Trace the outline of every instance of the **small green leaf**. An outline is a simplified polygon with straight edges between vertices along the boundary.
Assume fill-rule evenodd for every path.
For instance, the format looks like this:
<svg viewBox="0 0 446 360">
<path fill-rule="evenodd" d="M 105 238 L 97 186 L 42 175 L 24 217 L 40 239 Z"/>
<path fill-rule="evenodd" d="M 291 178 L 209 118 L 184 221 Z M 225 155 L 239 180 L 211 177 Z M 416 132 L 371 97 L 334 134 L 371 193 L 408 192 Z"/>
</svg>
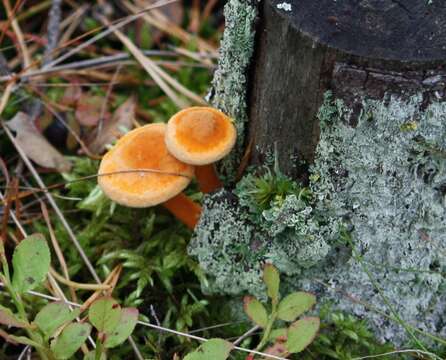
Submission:
<svg viewBox="0 0 446 360">
<path fill-rule="evenodd" d="M 278 270 L 271 264 L 266 264 L 263 271 L 263 279 L 265 284 L 267 288 L 267 293 L 268 295 L 273 301 L 277 302 L 279 297 L 279 292 L 280 278 Z"/>
<path fill-rule="evenodd" d="M 311 344 L 316 336 L 320 326 L 320 319 L 317 317 L 305 317 L 291 324 L 288 330 L 287 340 L 285 345 L 287 349 L 290 353 L 298 353 L 304 350 L 307 346 Z"/>
<path fill-rule="evenodd" d="M 125 341 L 129 337 L 133 331 L 137 323 L 139 314 L 138 309 L 134 308 L 122 308 L 120 319 L 118 324 L 112 332 L 106 334 L 106 339 L 104 345 L 107 348 L 112 348 L 119 345 Z"/>
<path fill-rule="evenodd" d="M 44 280 L 49 270 L 50 264 L 50 252 L 46 241 L 42 234 L 35 234 L 23 239 L 16 248 L 14 252 L 12 261 L 14 270 L 12 284 L 13 288 L 20 293 L 23 293 L 36 287 Z"/>
<path fill-rule="evenodd" d="M 96 360 L 96 352 L 97 351 L 93 350 L 84 355 L 84 356 L 83 360 Z M 100 360 L 106 360 L 106 356 L 105 353 L 101 353 L 100 358 Z"/>
<path fill-rule="evenodd" d="M 69 359 L 82 345 L 90 334 L 91 330 L 91 326 L 87 323 L 73 323 L 65 327 L 59 336 L 51 342 L 51 349 L 57 359 Z"/>
<path fill-rule="evenodd" d="M 121 308 L 117 301 L 110 297 L 103 297 L 95 301 L 91 306 L 90 305 L 88 316 L 91 323 L 98 331 L 103 332 L 111 333 L 115 329 L 118 324 L 120 320 L 121 314 Z"/>
<path fill-rule="evenodd" d="M 8 335 L 8 337 L 9 339 L 21 344 L 25 345 L 29 345 L 35 348 L 42 348 L 44 347 L 40 344 L 24 336 L 20 336 Z"/>
<path fill-rule="evenodd" d="M 288 329 L 286 328 L 279 328 L 277 329 L 273 329 L 270 334 L 269 339 L 269 341 L 274 342 L 279 338 L 284 339 L 286 339 Z"/>
<path fill-rule="evenodd" d="M 251 296 L 244 296 L 244 308 L 245 312 L 252 321 L 259 326 L 263 328 L 267 327 L 268 319 L 268 315 L 266 310 L 262 303 L 261 303 L 255 298 Z"/>
<path fill-rule="evenodd" d="M 230 342 L 220 339 L 210 339 L 204 343 L 196 350 L 186 356 L 183 360 L 226 360 L 229 356 L 230 352 L 233 348 L 233 346 Z"/>
<path fill-rule="evenodd" d="M 29 327 L 28 323 L 19 319 L 9 308 L 4 307 L 0 304 L 0 324 L 6 325 L 8 326 L 20 328 L 24 328 Z"/>
<path fill-rule="evenodd" d="M 312 294 L 305 292 L 294 292 L 285 297 L 279 304 L 278 309 L 278 318 L 285 321 L 293 321 L 297 319 L 301 315 L 312 308 L 316 302 L 316 297 Z"/>
<path fill-rule="evenodd" d="M 51 337 L 55 333 L 57 329 L 71 321 L 75 319 L 79 314 L 81 310 L 77 309 L 71 311 L 68 305 L 62 302 L 54 302 L 48 304 L 42 308 L 35 318 L 34 322 L 38 327 L 44 334 L 46 338 Z"/>
</svg>

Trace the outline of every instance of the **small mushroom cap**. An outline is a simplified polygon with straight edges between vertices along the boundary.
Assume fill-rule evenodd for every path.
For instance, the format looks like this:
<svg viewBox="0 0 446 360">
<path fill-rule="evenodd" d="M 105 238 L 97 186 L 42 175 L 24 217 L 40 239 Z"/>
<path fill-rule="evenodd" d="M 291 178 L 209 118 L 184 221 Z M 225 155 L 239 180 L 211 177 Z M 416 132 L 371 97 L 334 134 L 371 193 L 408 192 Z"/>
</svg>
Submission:
<svg viewBox="0 0 446 360">
<path fill-rule="evenodd" d="M 168 152 L 164 142 L 166 128 L 166 124 L 149 124 L 133 130 L 123 136 L 109 152 L 104 155 L 100 165 L 98 175 L 119 171 L 138 170 L 136 169 L 147 170 L 143 172 L 129 172 L 125 173 L 99 176 L 98 183 L 106 195 L 114 201 L 120 204 L 131 207 L 150 207 L 164 202 L 180 193 L 186 188 L 194 174 L 193 167 L 178 160 Z M 166 173 L 148 172 L 149 169 Z"/>
<path fill-rule="evenodd" d="M 188 164 L 197 165 L 203 165 L 210 164 L 219 160 L 228 154 L 235 144 L 236 138 L 236 130 L 231 119 L 219 110 L 209 107 L 193 107 L 183 110 L 174 115 L 167 124 L 166 143 L 168 150 L 178 159 Z"/>
</svg>

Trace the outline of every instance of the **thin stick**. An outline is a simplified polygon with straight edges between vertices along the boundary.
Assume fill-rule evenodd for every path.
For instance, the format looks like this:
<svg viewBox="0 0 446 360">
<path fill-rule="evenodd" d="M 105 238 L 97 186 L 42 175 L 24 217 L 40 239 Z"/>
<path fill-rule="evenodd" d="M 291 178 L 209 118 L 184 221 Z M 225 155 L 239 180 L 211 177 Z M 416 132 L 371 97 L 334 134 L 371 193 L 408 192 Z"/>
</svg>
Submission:
<svg viewBox="0 0 446 360">
<path fill-rule="evenodd" d="M 30 71 L 25 74 L 17 74 L 15 75 L 18 79 L 29 78 L 70 70 L 94 68 L 106 65 L 112 65 L 116 63 L 131 59 L 132 55 L 125 53 L 118 53 L 114 55 L 102 56 L 102 57 L 85 60 L 76 61 L 69 63 L 60 65 L 45 69 L 41 69 Z M 175 51 L 155 50 L 139 50 L 147 57 L 157 56 L 176 57 L 179 55 Z M 215 59 L 216 57 L 208 54 L 188 52 L 190 57 L 193 59 L 201 59 L 200 62 L 204 59 Z M 154 62 L 161 65 L 165 64 L 189 66 L 199 66 L 198 64 L 179 62 L 159 61 Z M 11 80 L 11 74 L 7 73 L 0 77 L 0 82 L 5 82 Z M 210 67 L 209 65 L 205 65 L 206 67 Z"/>
<path fill-rule="evenodd" d="M 57 46 L 59 38 L 60 29 L 61 13 L 61 8 L 62 0 L 52 0 L 52 4 L 51 8 L 49 12 L 49 20 L 47 30 L 47 42 L 43 57 L 42 63 L 45 67 L 46 64 L 50 63 L 54 56 L 54 51 Z M 42 104 L 37 99 L 33 99 L 33 100 L 30 106 L 29 115 L 32 122 L 39 116 L 42 110 Z"/>
<path fill-rule="evenodd" d="M 18 22 L 14 15 L 14 14 L 11 8 L 10 1 L 8 0 L 3 0 L 3 2 L 5 6 L 8 17 L 10 19 L 12 28 L 16 34 L 19 46 L 20 52 L 22 53 L 23 59 L 24 68 L 28 68 L 30 66 L 31 62 L 30 56 L 27 47 L 26 48 L 24 37 Z"/>
<path fill-rule="evenodd" d="M 435 359 L 442 360 L 442 358 L 433 353 L 427 351 L 423 351 L 415 349 L 406 349 L 404 350 L 397 350 L 380 354 L 374 355 L 369 355 L 361 357 L 352 358 L 351 360 L 361 360 L 366 359 L 377 358 L 389 355 L 394 355 L 407 353 L 411 353 L 419 355 L 426 355 L 434 357 Z"/>
<path fill-rule="evenodd" d="M 49 20 L 47 30 L 47 43 L 45 51 L 43 57 L 42 64 L 45 65 L 50 63 L 54 56 L 54 51 L 56 48 L 58 43 L 60 31 L 61 9 L 62 0 L 52 0 L 52 4 L 51 8 L 49 12 Z"/>
<path fill-rule="evenodd" d="M 260 326 L 256 325 L 250 329 L 236 340 L 233 343 L 233 345 L 237 345 L 241 343 L 244 340 L 249 337 L 258 330 L 260 329 Z"/>
</svg>

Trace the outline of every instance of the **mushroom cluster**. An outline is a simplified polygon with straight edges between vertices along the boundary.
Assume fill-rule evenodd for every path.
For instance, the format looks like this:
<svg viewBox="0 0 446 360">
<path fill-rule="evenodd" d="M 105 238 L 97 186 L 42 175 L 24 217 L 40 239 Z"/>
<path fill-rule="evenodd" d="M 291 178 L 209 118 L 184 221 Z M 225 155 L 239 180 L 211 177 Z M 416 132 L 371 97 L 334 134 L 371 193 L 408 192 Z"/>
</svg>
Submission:
<svg viewBox="0 0 446 360">
<path fill-rule="evenodd" d="M 235 144 L 236 132 L 232 120 L 220 111 L 209 107 L 192 107 L 176 113 L 166 124 L 156 123 L 143 126 L 131 131 L 118 140 L 112 149 L 103 156 L 98 173 L 98 183 L 105 194 L 114 201 L 127 207 L 148 207 L 161 204 L 188 227 L 194 230 L 201 213 L 201 207 L 182 193 L 195 175 L 201 191 L 207 193 L 216 190 L 221 184 L 214 167 L 214 163 L 227 155 Z"/>
</svg>

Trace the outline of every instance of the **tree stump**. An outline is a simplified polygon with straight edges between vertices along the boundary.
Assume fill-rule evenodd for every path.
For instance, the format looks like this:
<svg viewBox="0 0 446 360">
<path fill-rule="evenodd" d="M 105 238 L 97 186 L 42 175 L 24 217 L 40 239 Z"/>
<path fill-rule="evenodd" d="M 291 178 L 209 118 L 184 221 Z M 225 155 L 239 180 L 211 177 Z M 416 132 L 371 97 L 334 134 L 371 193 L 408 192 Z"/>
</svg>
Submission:
<svg viewBox="0 0 446 360">
<path fill-rule="evenodd" d="M 299 176 L 299 168 L 291 159 L 300 159 L 312 163 L 319 136 L 319 128 L 316 116 L 325 92 L 331 89 L 336 97 L 342 99 L 355 110 L 352 123 L 361 110 L 360 97 L 383 99 L 385 94 L 409 96 L 423 91 L 427 103 L 431 97 L 442 99 L 444 95 L 445 77 L 444 66 L 446 55 L 446 5 L 438 0 L 433 2 L 416 0 L 345 0 L 341 1 L 325 0 L 311 0 L 285 1 L 267 0 L 262 2 L 255 51 L 253 60 L 249 102 L 250 114 L 249 138 L 256 144 L 253 159 L 254 163 L 263 163 L 265 150 L 271 149 L 272 142 L 276 142 L 281 167 L 288 175 Z"/>
<path fill-rule="evenodd" d="M 446 5 L 442 1 L 406 0 L 266 0 L 260 2 L 255 42 L 252 30 L 256 1 L 228 0 L 225 13 L 227 20 L 219 64 L 213 83 L 212 103 L 233 117 L 239 132 L 238 150 L 219 168 L 225 176 L 238 167 L 244 147 L 253 143 L 250 161 L 252 165 L 264 165 L 272 150 L 279 159 L 280 170 L 291 178 L 308 186 L 312 194 L 311 201 L 304 202 L 295 193 L 276 199 L 260 210 L 252 196 L 256 175 L 246 175 L 233 187 L 233 183 L 220 192 L 206 197 L 202 217 L 188 249 L 208 275 L 210 292 L 235 294 L 248 293 L 261 296 L 263 292 L 261 274 L 264 262 L 273 263 L 280 271 L 284 282 L 291 290 L 303 289 L 316 293 L 320 302 L 329 301 L 335 308 L 366 318 L 379 338 L 398 344 L 433 342 L 423 331 L 440 338 L 446 335 L 445 305 L 446 231 L 446 113 L 445 91 L 446 75 L 443 64 L 446 53 Z M 250 63 L 246 60 L 253 47 L 255 51 Z M 390 319 L 396 315 L 406 324 Z"/>
</svg>

